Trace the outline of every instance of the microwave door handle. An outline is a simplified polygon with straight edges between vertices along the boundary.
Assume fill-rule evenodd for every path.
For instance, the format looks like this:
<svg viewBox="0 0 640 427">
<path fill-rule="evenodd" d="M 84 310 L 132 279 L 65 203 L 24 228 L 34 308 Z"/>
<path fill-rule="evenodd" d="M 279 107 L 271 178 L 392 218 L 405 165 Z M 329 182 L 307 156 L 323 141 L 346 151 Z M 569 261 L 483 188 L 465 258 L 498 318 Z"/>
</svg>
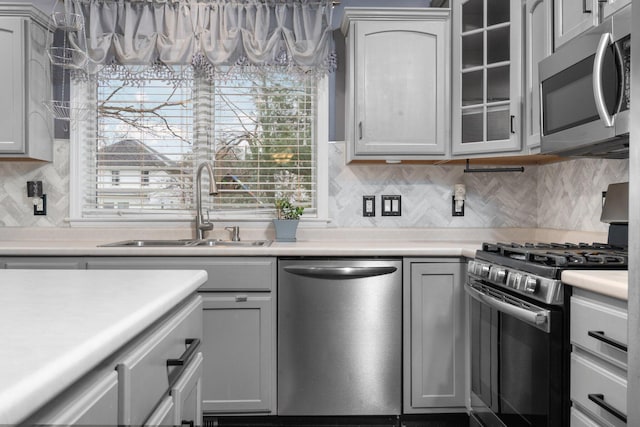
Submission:
<svg viewBox="0 0 640 427">
<path fill-rule="evenodd" d="M 610 128 L 614 126 L 614 119 L 608 112 L 603 91 L 602 82 L 602 72 L 606 50 L 612 42 L 612 37 L 609 32 L 602 34 L 596 51 L 593 68 L 593 90 L 595 102 L 598 114 L 605 126 L 605 127 Z"/>
<path fill-rule="evenodd" d="M 484 304 L 537 328 L 549 333 L 550 329 L 548 314 L 546 311 L 542 310 L 537 312 L 528 310 L 500 300 L 482 292 L 466 284 L 465 286 L 465 290 L 471 297 Z"/>
</svg>

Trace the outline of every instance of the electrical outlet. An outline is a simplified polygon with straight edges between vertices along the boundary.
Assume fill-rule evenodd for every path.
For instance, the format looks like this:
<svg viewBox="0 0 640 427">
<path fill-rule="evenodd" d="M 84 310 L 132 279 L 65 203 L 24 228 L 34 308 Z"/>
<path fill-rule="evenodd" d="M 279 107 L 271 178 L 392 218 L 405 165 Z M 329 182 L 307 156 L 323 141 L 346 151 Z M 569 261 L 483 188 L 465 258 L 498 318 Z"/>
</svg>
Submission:
<svg viewBox="0 0 640 427">
<path fill-rule="evenodd" d="M 363 196 L 363 216 L 366 217 L 374 217 L 375 215 L 375 196 Z"/>
<path fill-rule="evenodd" d="M 401 195 L 381 195 L 382 212 L 381 216 L 401 216 Z"/>
</svg>

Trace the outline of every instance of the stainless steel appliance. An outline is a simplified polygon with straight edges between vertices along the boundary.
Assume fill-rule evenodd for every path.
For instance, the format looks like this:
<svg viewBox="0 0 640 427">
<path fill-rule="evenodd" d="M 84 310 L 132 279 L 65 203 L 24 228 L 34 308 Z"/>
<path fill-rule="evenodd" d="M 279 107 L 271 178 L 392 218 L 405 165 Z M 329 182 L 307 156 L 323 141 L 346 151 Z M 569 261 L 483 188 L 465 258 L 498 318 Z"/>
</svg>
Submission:
<svg viewBox="0 0 640 427">
<path fill-rule="evenodd" d="M 397 259 L 283 259 L 278 264 L 278 415 L 312 416 L 393 415 L 401 413 L 401 349 L 402 261 Z"/>
<path fill-rule="evenodd" d="M 559 427 L 569 425 L 569 409 L 568 368 L 569 360 L 568 313 L 569 287 L 564 287 L 560 280 L 561 271 L 568 269 L 627 269 L 627 247 L 608 244 L 523 244 L 485 243 L 468 266 L 468 276 L 465 290 L 470 296 L 471 354 L 471 426 L 502 426 Z"/>
<path fill-rule="evenodd" d="M 598 26 L 564 45 L 556 52 L 539 63 L 539 71 L 541 90 L 541 152 L 573 156 L 624 158 L 628 157 L 630 106 L 631 7 L 626 7 Z"/>
</svg>

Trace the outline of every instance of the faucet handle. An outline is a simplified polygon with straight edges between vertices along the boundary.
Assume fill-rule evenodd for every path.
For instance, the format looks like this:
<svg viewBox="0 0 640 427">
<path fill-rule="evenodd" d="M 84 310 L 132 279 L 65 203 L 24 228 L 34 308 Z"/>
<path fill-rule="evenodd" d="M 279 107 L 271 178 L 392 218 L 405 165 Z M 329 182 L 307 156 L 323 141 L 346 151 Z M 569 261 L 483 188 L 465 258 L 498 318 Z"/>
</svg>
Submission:
<svg viewBox="0 0 640 427">
<path fill-rule="evenodd" d="M 232 233 L 232 241 L 241 241 L 239 233 L 240 231 L 240 227 L 238 226 L 234 226 L 230 227 L 226 227 L 224 228 Z"/>
</svg>

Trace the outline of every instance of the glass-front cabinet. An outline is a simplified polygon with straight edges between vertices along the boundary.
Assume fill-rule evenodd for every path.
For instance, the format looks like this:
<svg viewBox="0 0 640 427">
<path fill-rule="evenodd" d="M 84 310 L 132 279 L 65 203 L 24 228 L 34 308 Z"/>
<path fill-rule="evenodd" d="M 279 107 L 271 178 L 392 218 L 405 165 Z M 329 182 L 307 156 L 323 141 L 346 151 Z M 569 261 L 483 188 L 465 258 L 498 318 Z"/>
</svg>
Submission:
<svg viewBox="0 0 640 427">
<path fill-rule="evenodd" d="M 454 2 L 453 19 L 453 142 L 452 151 L 454 155 L 465 155 L 519 151 L 521 147 L 521 46 L 522 15 L 521 2 L 506 0 L 469 0 Z"/>
</svg>

